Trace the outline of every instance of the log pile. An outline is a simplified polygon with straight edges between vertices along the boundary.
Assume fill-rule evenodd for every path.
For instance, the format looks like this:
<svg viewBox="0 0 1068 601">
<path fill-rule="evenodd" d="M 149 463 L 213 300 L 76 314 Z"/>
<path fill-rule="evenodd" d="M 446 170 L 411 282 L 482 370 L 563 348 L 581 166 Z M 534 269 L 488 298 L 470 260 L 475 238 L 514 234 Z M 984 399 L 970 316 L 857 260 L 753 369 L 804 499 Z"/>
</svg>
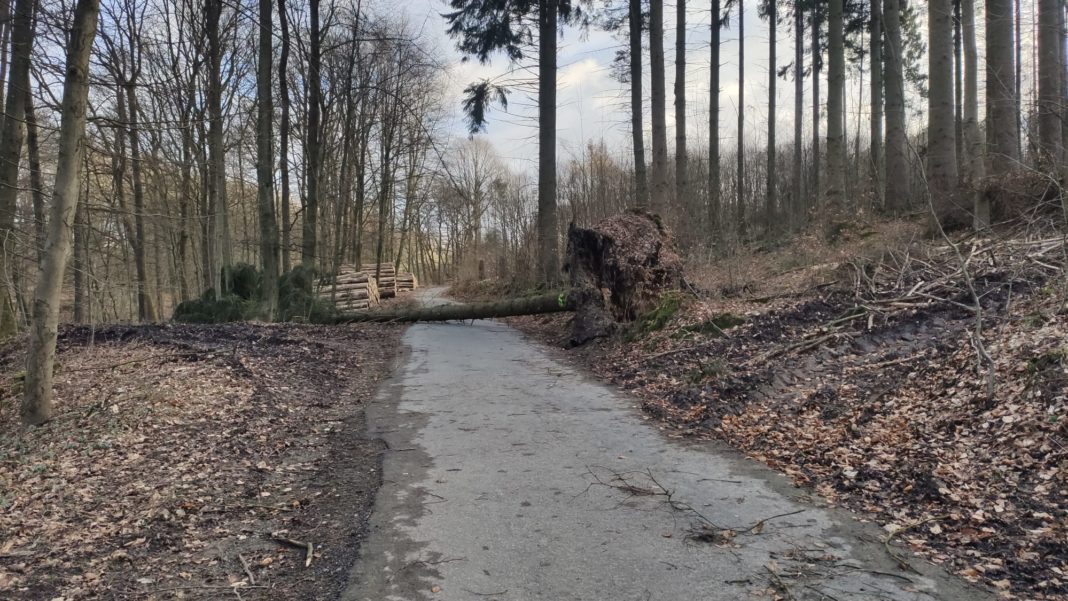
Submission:
<svg viewBox="0 0 1068 601">
<path fill-rule="evenodd" d="M 353 267 L 343 265 L 336 277 L 320 286 L 317 292 L 320 299 L 333 302 L 338 311 L 345 312 L 366 310 L 378 306 L 380 299 L 380 293 L 374 278 L 365 271 L 358 271 Z"/>
<path fill-rule="evenodd" d="M 396 283 L 397 293 L 410 292 L 414 290 L 418 285 L 417 279 L 413 273 L 401 272 L 396 275 Z"/>
<path fill-rule="evenodd" d="M 362 271 L 370 275 L 373 280 L 377 272 L 378 275 L 376 282 L 379 292 L 380 298 L 384 299 L 395 297 L 397 292 L 397 275 L 393 263 L 382 263 L 377 265 L 373 263 L 366 263 L 362 265 Z"/>
</svg>

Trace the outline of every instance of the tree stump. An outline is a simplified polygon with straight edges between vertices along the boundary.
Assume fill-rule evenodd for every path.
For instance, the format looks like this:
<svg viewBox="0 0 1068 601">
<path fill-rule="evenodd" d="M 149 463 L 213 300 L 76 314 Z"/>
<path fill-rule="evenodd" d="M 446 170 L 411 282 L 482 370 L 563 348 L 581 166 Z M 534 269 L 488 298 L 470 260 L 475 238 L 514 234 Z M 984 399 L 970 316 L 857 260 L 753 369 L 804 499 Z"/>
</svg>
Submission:
<svg viewBox="0 0 1068 601">
<path fill-rule="evenodd" d="M 591 228 L 569 227 L 565 270 L 569 273 L 571 288 L 569 300 L 576 312 L 569 343 L 573 346 L 581 345 L 592 339 L 612 335 L 619 326 L 655 308 L 663 293 L 680 287 L 683 275 L 681 260 L 675 251 L 670 233 L 657 216 L 644 211 L 633 210 L 604 220 Z"/>
</svg>

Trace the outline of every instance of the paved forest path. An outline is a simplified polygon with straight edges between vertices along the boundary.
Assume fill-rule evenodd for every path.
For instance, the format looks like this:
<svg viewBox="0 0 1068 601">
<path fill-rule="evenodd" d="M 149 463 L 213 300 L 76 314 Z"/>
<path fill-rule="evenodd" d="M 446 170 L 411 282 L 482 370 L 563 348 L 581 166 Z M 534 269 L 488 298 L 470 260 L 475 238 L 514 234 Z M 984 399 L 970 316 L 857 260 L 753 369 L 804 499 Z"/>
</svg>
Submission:
<svg viewBox="0 0 1068 601">
<path fill-rule="evenodd" d="M 884 531 L 816 503 L 776 473 L 715 444 L 670 440 L 640 414 L 634 401 L 561 364 L 503 323 L 480 321 L 473 324 L 416 324 L 403 337 L 407 348 L 397 372 L 368 409 L 369 435 L 386 440 L 381 487 L 361 554 L 344 597 L 347 601 L 423 600 L 616 600 L 855 599 L 978 600 L 988 596 L 912 559 L 923 574 L 901 570 L 883 547 Z M 708 543 L 690 539 L 691 529 L 702 521 L 735 530 L 738 535 Z M 420 291 L 423 302 L 439 302 L 440 288 Z"/>
</svg>

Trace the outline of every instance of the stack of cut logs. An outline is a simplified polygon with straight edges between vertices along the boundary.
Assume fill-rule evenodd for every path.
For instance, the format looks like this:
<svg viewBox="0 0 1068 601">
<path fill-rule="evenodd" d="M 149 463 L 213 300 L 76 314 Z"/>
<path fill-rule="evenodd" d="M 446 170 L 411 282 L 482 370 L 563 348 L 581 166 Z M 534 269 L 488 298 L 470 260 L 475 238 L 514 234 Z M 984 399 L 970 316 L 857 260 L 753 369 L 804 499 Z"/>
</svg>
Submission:
<svg viewBox="0 0 1068 601">
<path fill-rule="evenodd" d="M 401 272 L 396 275 L 396 285 L 398 293 L 411 292 L 417 287 L 417 280 L 414 274 L 406 272 Z"/>
<path fill-rule="evenodd" d="M 382 299 L 395 297 L 397 290 L 397 281 L 395 268 L 392 263 L 382 263 L 377 266 L 378 277 L 377 282 L 380 296 Z M 376 274 L 376 264 L 372 263 L 363 264 L 362 269 L 373 279 Z"/>
<path fill-rule="evenodd" d="M 321 299 L 328 300 L 332 299 L 337 309 L 343 312 L 366 310 L 379 304 L 380 296 L 378 287 L 373 277 L 373 273 L 369 274 L 365 271 L 356 271 L 352 266 L 342 266 L 334 282 L 329 282 L 320 286 L 318 294 Z"/>
</svg>

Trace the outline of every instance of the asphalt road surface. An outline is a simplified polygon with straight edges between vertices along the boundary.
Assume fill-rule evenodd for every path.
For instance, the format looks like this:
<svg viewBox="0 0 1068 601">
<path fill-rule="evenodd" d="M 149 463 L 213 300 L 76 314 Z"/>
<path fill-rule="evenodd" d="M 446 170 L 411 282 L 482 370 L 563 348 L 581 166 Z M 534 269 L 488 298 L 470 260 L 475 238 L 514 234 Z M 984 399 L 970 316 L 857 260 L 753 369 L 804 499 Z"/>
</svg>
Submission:
<svg viewBox="0 0 1068 601">
<path fill-rule="evenodd" d="M 639 412 L 635 401 L 554 360 L 547 351 L 500 322 L 481 321 L 464 324 L 415 324 L 406 332 L 400 366 L 368 410 L 369 435 L 386 440 L 381 487 L 366 537 L 344 601 L 711 600 L 759 599 L 836 600 L 980 600 L 992 597 L 913 557 L 910 562 L 918 571 L 904 571 L 884 548 L 885 531 L 825 505 L 769 469 L 719 445 L 669 438 Z M 424 303 L 440 302 L 440 288 L 420 291 Z M 709 540 L 694 540 L 694 532 L 703 532 Z"/>
</svg>

